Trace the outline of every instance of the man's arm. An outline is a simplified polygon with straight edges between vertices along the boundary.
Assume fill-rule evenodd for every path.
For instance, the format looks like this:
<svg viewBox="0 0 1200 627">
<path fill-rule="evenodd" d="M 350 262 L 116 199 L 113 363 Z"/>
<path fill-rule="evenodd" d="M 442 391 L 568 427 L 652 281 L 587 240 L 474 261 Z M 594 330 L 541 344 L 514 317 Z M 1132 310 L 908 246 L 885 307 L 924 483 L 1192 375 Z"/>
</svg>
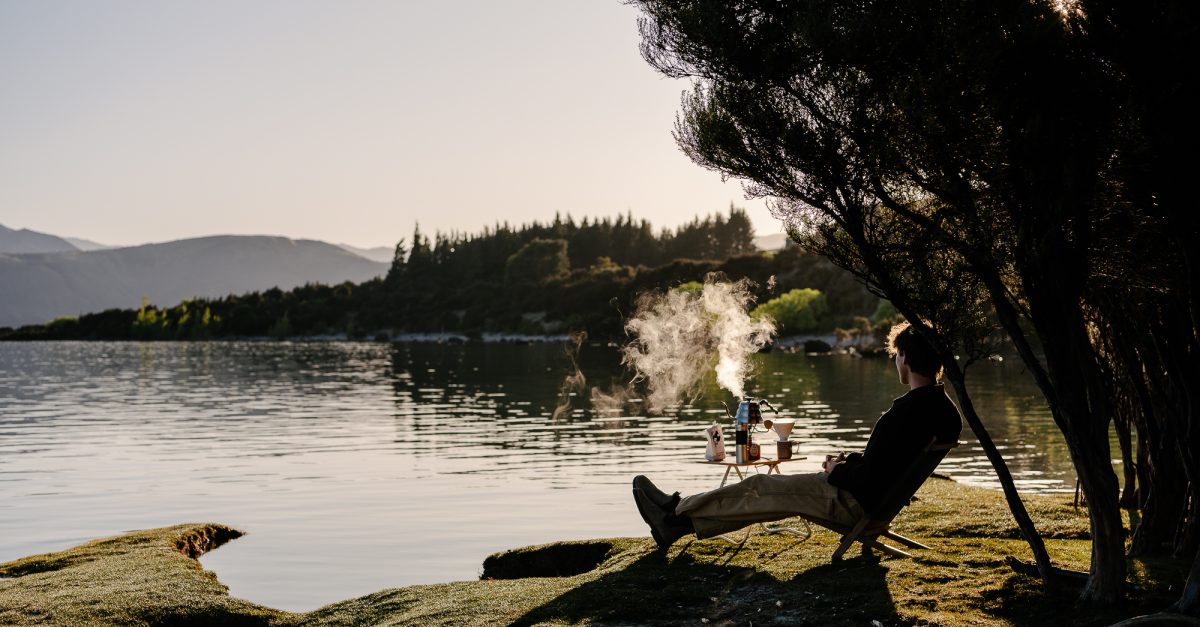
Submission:
<svg viewBox="0 0 1200 627">
<path fill-rule="evenodd" d="M 862 454 L 854 453 L 840 461 L 829 464 L 827 471 L 827 482 L 834 486 L 854 492 L 870 483 L 871 471 L 870 464 Z"/>
</svg>

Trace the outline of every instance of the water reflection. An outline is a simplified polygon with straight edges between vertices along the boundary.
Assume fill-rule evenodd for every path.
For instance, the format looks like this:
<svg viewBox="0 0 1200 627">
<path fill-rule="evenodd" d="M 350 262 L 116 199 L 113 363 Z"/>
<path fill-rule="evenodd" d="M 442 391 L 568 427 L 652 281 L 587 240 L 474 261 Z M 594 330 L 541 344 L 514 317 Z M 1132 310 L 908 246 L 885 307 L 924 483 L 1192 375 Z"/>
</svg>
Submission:
<svg viewBox="0 0 1200 627">
<path fill-rule="evenodd" d="M 558 345 L 307 343 L 0 343 L 0 561 L 56 549 L 101 535 L 186 521 L 216 521 L 243 527 L 249 535 L 203 559 L 237 595 L 281 608 L 300 610 L 389 587 L 474 577 L 485 554 L 510 547 L 563 539 L 647 534 L 629 499 L 628 480 L 641 472 L 685 493 L 716 487 L 721 472 L 701 463 L 705 426 L 725 420 L 721 400 L 732 401 L 709 380 L 699 400 L 661 416 L 646 416 L 635 401 L 618 414 L 592 412 L 586 398 L 574 397 L 569 411 L 552 420 L 563 378 L 575 370 Z M 757 356 L 750 394 L 767 397 L 783 416 L 796 418 L 797 459 L 784 472 L 815 470 L 826 451 L 861 448 L 876 417 L 903 391 L 887 361 L 774 353 Z M 1037 391 L 1017 365 L 988 363 L 971 369 L 974 401 L 1026 491 L 1069 490 L 1075 480 L 1065 448 Z M 589 384 L 606 389 L 625 383 L 615 348 L 585 344 L 577 361 Z M 992 485 L 991 470 L 968 431 L 963 444 L 943 464 L 942 471 L 968 483 Z"/>
<path fill-rule="evenodd" d="M 713 421 L 725 423 L 723 400 L 733 402 L 709 377 L 701 397 L 662 416 L 645 416 L 637 402 L 625 405 L 631 411 L 621 416 L 594 412 L 585 396 L 571 398 L 571 410 L 551 421 L 559 384 L 572 371 L 559 346 L 461 345 L 412 344 L 394 347 L 392 357 L 398 443 L 412 443 L 417 456 L 453 456 L 457 461 L 453 473 L 509 473 L 514 476 L 542 480 L 554 488 L 576 485 L 583 468 L 592 480 L 628 475 L 628 467 L 694 461 L 703 441 L 698 434 Z M 756 356 L 756 372 L 748 392 L 768 399 L 784 418 L 795 418 L 799 454 L 820 460 L 829 451 L 862 447 L 876 418 L 906 389 L 897 383 L 890 362 L 837 356 L 815 357 L 776 353 Z M 974 366 L 968 376 L 975 404 L 1007 459 L 1019 486 L 1031 492 L 1071 490 L 1075 479 L 1065 447 L 1036 388 L 1017 366 L 989 362 Z M 966 483 L 996 487 L 993 471 L 968 429 L 961 445 L 943 464 L 940 470 Z M 584 346 L 579 365 L 591 385 L 598 381 L 602 390 L 621 383 L 617 351 L 600 345 Z"/>
</svg>

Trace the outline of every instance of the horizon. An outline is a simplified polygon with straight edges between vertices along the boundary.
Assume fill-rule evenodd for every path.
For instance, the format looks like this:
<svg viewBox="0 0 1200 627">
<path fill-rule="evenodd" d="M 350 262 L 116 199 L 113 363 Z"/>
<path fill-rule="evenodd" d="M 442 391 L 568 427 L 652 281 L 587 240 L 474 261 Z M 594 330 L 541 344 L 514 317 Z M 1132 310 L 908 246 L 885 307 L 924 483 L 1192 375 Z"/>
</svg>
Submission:
<svg viewBox="0 0 1200 627">
<path fill-rule="evenodd" d="M 193 239 L 220 237 L 280 237 L 296 241 L 314 241 L 366 250 L 384 248 L 393 249 L 397 242 L 365 246 L 336 240 L 313 237 L 297 237 L 276 233 L 240 233 L 218 232 L 199 234 L 169 239 L 136 242 L 125 244 L 113 244 L 85 236 L 55 233 L 0 222 L 0 227 L 16 232 L 24 231 L 56 237 L 66 240 L 80 240 L 99 245 L 107 249 L 125 248 L 161 244 Z M 572 218 L 578 223 L 583 220 L 612 219 L 618 215 L 604 216 L 589 216 L 577 217 L 566 213 L 563 218 Z M 776 232 L 767 233 L 759 232 L 756 227 L 754 234 L 755 239 L 779 236 L 787 236 L 782 227 Z M 665 229 L 674 231 L 687 222 L 669 227 L 665 227 L 655 224 L 652 219 L 645 219 L 657 233 Z M 475 231 L 459 232 L 470 236 L 480 236 L 485 229 L 495 226 L 495 223 L 478 227 Z M 439 231 L 429 232 L 422 229 L 424 235 L 431 237 L 437 234 L 447 235 L 452 233 Z M 525 228 L 533 223 L 509 224 L 514 228 Z M 402 236 L 407 245 L 410 244 L 411 232 L 407 235 Z M 698 215 L 693 218 L 703 219 L 714 214 L 710 213 L 703 215 Z M 639 221 L 643 219 L 635 215 L 634 219 Z"/>
<path fill-rule="evenodd" d="M 470 232 L 501 219 L 513 224 L 551 221 L 556 213 L 605 217 L 631 212 L 660 228 L 675 228 L 693 218 L 744 207 L 760 235 L 783 231 L 761 199 L 747 200 L 740 185 L 694 164 L 675 146 L 671 131 L 688 81 L 662 78 L 640 58 L 636 8 L 616 1 L 587 5 L 531 0 L 499 6 L 479 1 L 411 6 L 364 0 L 333 6 L 316 1 L 147 5 L 117 0 L 98 5 L 77 1 L 0 5 L 0 71 L 9 95 L 0 105 L 0 224 L 120 246 L 198 237 L 217 232 L 334 241 L 363 248 L 393 245 L 419 222 L 424 232 Z"/>
</svg>

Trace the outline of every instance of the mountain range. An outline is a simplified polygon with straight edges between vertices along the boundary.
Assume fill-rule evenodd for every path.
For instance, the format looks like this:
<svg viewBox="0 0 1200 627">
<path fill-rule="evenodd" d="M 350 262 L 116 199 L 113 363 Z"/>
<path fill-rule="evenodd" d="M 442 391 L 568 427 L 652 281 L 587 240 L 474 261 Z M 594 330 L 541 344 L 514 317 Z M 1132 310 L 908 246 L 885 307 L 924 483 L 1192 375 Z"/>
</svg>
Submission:
<svg viewBox="0 0 1200 627">
<path fill-rule="evenodd" d="M 82 238 L 52 235 L 26 229 L 14 230 L 0 224 L 0 254 L 20 254 L 103 250 L 123 247 L 104 244 Z M 348 244 L 333 244 L 368 260 L 390 264 L 394 255 L 394 248 L 385 246 L 368 248 L 356 247 Z"/>
<path fill-rule="evenodd" d="M 385 274 L 390 264 L 363 257 L 391 255 L 388 249 L 359 249 L 362 255 L 326 242 L 267 236 L 213 236 L 128 247 L 84 250 L 64 238 L 26 230 L 17 231 L 0 226 L 0 327 L 42 323 L 61 316 L 71 316 L 113 308 L 137 308 L 144 296 L 156 305 L 174 305 L 189 297 L 218 297 L 277 287 L 284 290 L 309 283 L 337 284 L 346 281 L 360 282 Z M 102 246 L 85 240 L 84 245 Z"/>
<path fill-rule="evenodd" d="M 71 243 L 66 238 L 25 229 L 15 230 L 0 225 L 0 254 L 18 254 L 64 252 L 81 250 L 82 247 Z M 79 240 L 83 242 L 87 240 Z"/>
</svg>

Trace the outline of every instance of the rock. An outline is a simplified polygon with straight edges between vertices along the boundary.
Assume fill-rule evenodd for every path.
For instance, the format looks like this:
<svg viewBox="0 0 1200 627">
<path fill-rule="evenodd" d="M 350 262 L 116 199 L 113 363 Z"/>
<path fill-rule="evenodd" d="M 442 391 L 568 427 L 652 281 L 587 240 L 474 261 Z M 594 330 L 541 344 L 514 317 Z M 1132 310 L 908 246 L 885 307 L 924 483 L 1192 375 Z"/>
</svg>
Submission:
<svg viewBox="0 0 1200 627">
<path fill-rule="evenodd" d="M 495 554 L 485 559 L 481 579 L 516 579 L 532 577 L 566 577 L 590 571 L 598 566 L 613 548 L 611 544 L 603 541 L 581 541 L 577 542 L 565 542 L 513 550 Z"/>
<path fill-rule="evenodd" d="M 815 339 L 805 340 L 803 347 L 805 353 L 826 354 L 832 352 L 832 346 L 824 341 Z"/>
</svg>

